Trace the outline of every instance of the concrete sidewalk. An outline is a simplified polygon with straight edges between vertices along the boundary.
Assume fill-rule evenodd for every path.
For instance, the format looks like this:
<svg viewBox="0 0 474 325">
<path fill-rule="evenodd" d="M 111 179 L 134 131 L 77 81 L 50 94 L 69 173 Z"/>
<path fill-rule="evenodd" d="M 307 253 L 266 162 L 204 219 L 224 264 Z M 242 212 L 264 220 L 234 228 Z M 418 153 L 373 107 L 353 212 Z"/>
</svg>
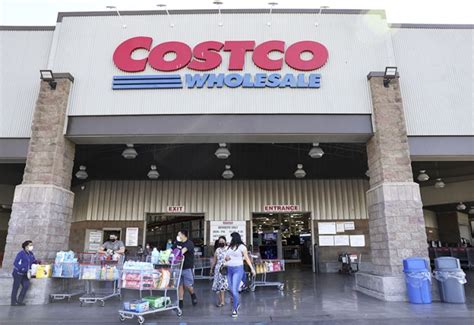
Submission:
<svg viewBox="0 0 474 325">
<path fill-rule="evenodd" d="M 146 318 L 146 324 L 224 324 L 228 322 L 234 324 L 383 324 L 448 324 L 471 323 L 474 318 L 474 286 L 466 285 L 467 303 L 460 305 L 435 302 L 429 305 L 414 305 L 407 303 L 383 302 L 354 291 L 354 277 L 336 274 L 328 274 L 316 275 L 311 272 L 292 269 L 276 276 L 285 282 L 286 288 L 284 292 L 279 292 L 275 287 L 259 288 L 254 292 L 244 293 L 242 297 L 242 306 L 238 320 L 230 317 L 231 309 L 229 305 L 218 309 L 214 304 L 214 295 L 210 290 L 211 283 L 205 279 L 197 281 L 197 291 L 199 303 L 196 307 L 192 307 L 188 295 L 185 299 L 185 306 L 182 317 L 178 318 L 173 311 L 169 311 L 152 315 Z M 76 299 L 70 302 L 56 302 L 48 305 L 20 307 L 0 306 L 0 324 L 32 324 L 36 325 L 65 324 L 120 324 L 117 311 L 122 303 L 116 298 L 111 298 L 103 308 L 98 304 L 81 307 Z M 136 298 L 139 293 L 124 289 L 124 299 Z M 127 320 L 122 324 L 138 324 L 136 320 Z M 473 271 L 468 276 L 468 281 L 474 278 Z"/>
</svg>

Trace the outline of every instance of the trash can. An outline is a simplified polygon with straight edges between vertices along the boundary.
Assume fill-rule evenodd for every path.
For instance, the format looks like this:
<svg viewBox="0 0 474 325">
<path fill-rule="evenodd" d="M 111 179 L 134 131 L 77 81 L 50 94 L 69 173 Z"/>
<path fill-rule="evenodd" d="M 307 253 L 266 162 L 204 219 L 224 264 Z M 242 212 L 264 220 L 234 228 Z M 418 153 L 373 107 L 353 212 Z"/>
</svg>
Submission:
<svg viewBox="0 0 474 325">
<path fill-rule="evenodd" d="M 403 260 L 404 271 L 405 275 L 405 280 L 407 288 L 408 299 L 410 303 L 417 304 L 429 304 L 432 302 L 431 287 L 431 275 L 429 265 L 427 260 L 423 258 L 417 257 L 411 257 Z"/>
<path fill-rule="evenodd" d="M 452 257 L 440 257 L 435 259 L 435 267 L 434 276 L 438 283 L 441 301 L 448 303 L 465 303 L 465 293 L 464 284 L 467 282 L 465 273 L 461 270 L 459 259 Z"/>
</svg>

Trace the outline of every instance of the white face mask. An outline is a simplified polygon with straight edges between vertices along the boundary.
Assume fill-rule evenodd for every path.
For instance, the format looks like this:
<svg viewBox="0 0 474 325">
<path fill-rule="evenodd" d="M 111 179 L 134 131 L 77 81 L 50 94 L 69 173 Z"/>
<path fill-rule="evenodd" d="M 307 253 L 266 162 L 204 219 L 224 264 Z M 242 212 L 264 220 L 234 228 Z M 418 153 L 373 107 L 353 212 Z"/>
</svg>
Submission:
<svg viewBox="0 0 474 325">
<path fill-rule="evenodd" d="M 30 252 L 33 251 L 33 246 L 29 246 L 28 249 Z"/>
<path fill-rule="evenodd" d="M 179 235 L 176 237 L 176 240 L 179 242 L 181 242 L 181 239 Z"/>
</svg>

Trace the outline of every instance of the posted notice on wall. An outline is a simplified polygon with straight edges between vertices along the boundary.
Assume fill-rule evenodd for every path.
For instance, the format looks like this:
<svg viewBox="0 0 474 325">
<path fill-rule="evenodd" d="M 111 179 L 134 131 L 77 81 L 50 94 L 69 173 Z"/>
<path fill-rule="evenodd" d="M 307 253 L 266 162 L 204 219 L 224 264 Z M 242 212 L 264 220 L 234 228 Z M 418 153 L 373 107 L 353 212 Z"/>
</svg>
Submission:
<svg viewBox="0 0 474 325">
<path fill-rule="evenodd" d="M 350 246 L 353 247 L 365 247 L 365 235 L 351 235 L 350 238 Z"/>
<path fill-rule="evenodd" d="M 335 235 L 336 233 L 336 223 L 334 222 L 319 222 L 318 225 L 318 233 L 321 235 Z"/>
<path fill-rule="evenodd" d="M 343 223 L 336 223 L 336 229 L 337 233 L 341 233 L 345 231 L 345 224 Z"/>
<path fill-rule="evenodd" d="M 139 229 L 138 227 L 135 227 L 131 228 L 126 228 L 126 241 L 125 246 L 138 246 L 138 237 Z"/>
<path fill-rule="evenodd" d="M 334 246 L 334 236 L 319 236 L 319 246 Z"/>
<path fill-rule="evenodd" d="M 98 251 L 100 247 L 102 244 L 103 232 L 100 230 L 87 230 L 85 231 L 89 233 L 88 234 L 87 251 Z"/>
<path fill-rule="evenodd" d="M 337 235 L 335 236 L 334 237 L 334 245 L 337 246 L 350 246 L 350 240 L 349 235 Z"/>
<path fill-rule="evenodd" d="M 211 245 L 221 236 L 225 236 L 229 243 L 231 239 L 230 235 L 234 232 L 238 232 L 241 236 L 243 241 L 246 242 L 246 221 L 210 221 Z"/>
<path fill-rule="evenodd" d="M 344 224 L 344 228 L 346 231 L 355 230 L 355 222 L 351 221 L 352 222 L 345 222 Z"/>
</svg>

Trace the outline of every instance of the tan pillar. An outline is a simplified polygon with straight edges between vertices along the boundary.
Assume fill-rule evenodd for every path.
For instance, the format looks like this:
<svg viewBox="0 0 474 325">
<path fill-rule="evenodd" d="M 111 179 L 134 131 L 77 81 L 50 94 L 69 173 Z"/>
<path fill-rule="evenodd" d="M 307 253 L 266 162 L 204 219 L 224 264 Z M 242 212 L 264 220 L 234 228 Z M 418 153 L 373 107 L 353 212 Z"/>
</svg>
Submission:
<svg viewBox="0 0 474 325">
<path fill-rule="evenodd" d="M 368 164 L 369 168 L 370 186 L 367 195 L 369 222 L 371 261 L 365 264 L 362 271 L 356 275 L 356 289 L 360 291 L 381 299 L 392 301 L 399 301 L 406 300 L 406 292 L 403 274 L 402 259 L 414 256 L 427 257 L 428 254 L 420 191 L 417 183 L 413 182 L 413 178 L 402 99 L 398 78 L 391 81 L 388 87 L 383 86 L 383 73 L 371 73 L 368 77 L 372 99 L 374 135 L 367 143 Z"/>
<path fill-rule="evenodd" d="M 57 84 L 56 89 L 52 89 L 48 82 L 41 81 L 40 91 L 36 104 L 32 125 L 32 131 L 22 185 L 16 186 L 9 225 L 3 265 L 4 269 L 11 270 L 13 261 L 23 242 L 30 239 L 34 242 L 34 253 L 37 258 L 44 261 L 54 259 L 56 251 L 68 249 L 69 236 L 74 196 L 70 189 L 75 149 L 75 145 L 64 136 L 68 102 L 73 79 L 70 74 L 54 74 Z M 32 291 L 29 295 L 32 303 L 44 303 L 47 299 L 50 283 L 46 281 L 35 280 L 32 284 Z"/>
</svg>

